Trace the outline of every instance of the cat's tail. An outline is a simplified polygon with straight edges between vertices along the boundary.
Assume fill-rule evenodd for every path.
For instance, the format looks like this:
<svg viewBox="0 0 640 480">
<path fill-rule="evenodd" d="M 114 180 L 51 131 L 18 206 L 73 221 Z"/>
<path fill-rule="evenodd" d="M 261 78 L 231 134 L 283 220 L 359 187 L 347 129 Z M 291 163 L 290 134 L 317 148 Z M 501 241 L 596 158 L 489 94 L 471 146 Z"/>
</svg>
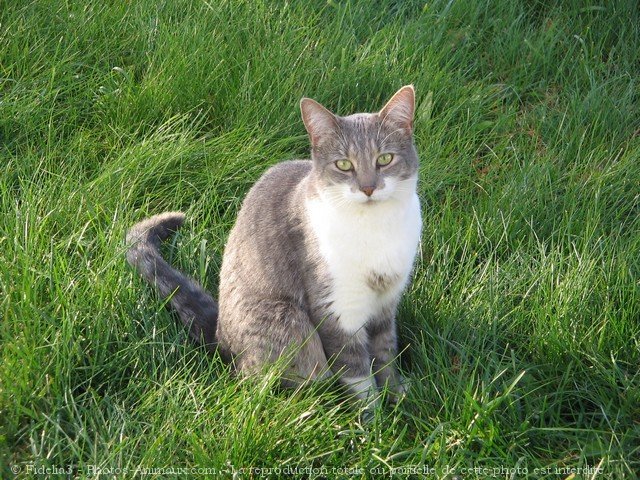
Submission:
<svg viewBox="0 0 640 480">
<path fill-rule="evenodd" d="M 127 260 L 140 274 L 145 280 L 154 285 L 164 299 L 169 297 L 171 306 L 175 309 L 182 323 L 188 328 L 189 334 L 193 340 L 204 345 L 208 350 L 213 351 L 216 347 L 216 338 L 215 334 L 218 315 L 218 305 L 212 296 L 193 280 L 189 278 L 168 264 L 162 257 L 160 251 L 160 244 L 179 228 L 183 224 L 185 217 L 182 212 L 166 212 L 149 218 L 135 225 L 127 232 L 126 239 L 128 247 L 126 255 Z"/>
</svg>

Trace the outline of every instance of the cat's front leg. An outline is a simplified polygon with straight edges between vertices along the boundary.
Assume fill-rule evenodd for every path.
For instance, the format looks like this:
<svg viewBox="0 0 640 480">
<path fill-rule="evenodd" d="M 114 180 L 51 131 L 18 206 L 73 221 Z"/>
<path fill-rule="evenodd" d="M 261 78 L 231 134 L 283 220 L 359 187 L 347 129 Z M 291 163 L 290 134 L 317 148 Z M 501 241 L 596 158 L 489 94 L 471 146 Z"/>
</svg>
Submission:
<svg viewBox="0 0 640 480">
<path fill-rule="evenodd" d="M 396 402 L 406 394 L 407 386 L 405 379 L 398 372 L 396 366 L 396 362 L 398 354 L 396 329 L 394 312 L 391 312 L 377 319 L 368 326 L 369 340 L 369 347 L 373 368 L 374 375 L 378 385 L 382 388 L 386 387 L 390 394 L 389 401 Z"/>
<path fill-rule="evenodd" d="M 367 335 L 364 329 L 352 334 L 346 332 L 339 327 L 335 327 L 325 331 L 322 336 L 326 355 L 329 359 L 329 364 L 332 371 L 337 374 L 340 382 L 347 387 L 348 391 L 364 402 L 366 408 L 374 408 L 378 403 L 378 398 L 375 378 L 372 373 Z"/>
</svg>

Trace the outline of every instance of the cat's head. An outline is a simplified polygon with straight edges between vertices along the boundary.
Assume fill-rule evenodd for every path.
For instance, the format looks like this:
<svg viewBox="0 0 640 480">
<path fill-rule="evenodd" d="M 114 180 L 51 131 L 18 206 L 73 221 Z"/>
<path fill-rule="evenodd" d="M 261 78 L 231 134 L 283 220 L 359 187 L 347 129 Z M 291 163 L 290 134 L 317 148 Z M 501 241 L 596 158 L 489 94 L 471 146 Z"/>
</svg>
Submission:
<svg viewBox="0 0 640 480">
<path fill-rule="evenodd" d="M 401 199 L 414 194 L 418 169 L 418 159 L 413 140 L 413 121 L 415 106 L 414 86 L 409 85 L 401 88 L 378 113 L 361 113 L 342 117 L 334 114 L 313 99 L 303 98 L 300 103 L 303 121 L 310 138 L 314 177 L 320 193 L 327 198 L 339 204 L 348 203 L 373 204 L 391 199 Z"/>
</svg>

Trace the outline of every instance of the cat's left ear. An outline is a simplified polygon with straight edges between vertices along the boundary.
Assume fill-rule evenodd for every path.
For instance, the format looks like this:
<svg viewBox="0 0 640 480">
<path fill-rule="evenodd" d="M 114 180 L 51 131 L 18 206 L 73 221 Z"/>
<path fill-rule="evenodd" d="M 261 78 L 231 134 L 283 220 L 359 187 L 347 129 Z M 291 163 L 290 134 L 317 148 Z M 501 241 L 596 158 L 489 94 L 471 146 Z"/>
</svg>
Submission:
<svg viewBox="0 0 640 480">
<path fill-rule="evenodd" d="M 311 143 L 315 145 L 324 137 L 335 133 L 337 129 L 337 120 L 334 114 L 319 103 L 309 98 L 302 98 L 300 105 L 303 121 L 306 129 L 311 139 Z"/>
<path fill-rule="evenodd" d="M 415 93 L 413 85 L 407 85 L 398 90 L 382 109 L 378 114 L 384 122 L 390 122 L 398 126 L 411 132 L 413 128 L 413 123 L 415 107 Z"/>
</svg>

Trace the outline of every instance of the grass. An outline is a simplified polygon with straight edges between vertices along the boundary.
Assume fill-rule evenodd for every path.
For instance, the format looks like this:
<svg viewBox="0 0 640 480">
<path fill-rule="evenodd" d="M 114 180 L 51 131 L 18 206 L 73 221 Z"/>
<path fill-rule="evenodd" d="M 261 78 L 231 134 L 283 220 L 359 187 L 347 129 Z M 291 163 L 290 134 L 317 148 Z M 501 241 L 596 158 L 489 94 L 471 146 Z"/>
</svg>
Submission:
<svg viewBox="0 0 640 480">
<path fill-rule="evenodd" d="M 636 2 L 536 1 L 327 2 L 201 1 L 72 2 L 15 0 L 0 10 L 0 477 L 70 474 L 75 476 L 171 478 L 183 473 L 204 478 L 206 472 L 179 469 L 210 468 L 241 477 L 288 476 L 360 478 L 413 476 L 481 478 L 637 478 L 640 465 L 640 12 Z M 245 193 L 267 167 L 281 160 L 308 156 L 308 143 L 296 104 L 301 96 L 313 97 L 340 113 L 374 110 L 403 84 L 414 83 L 419 96 L 415 136 L 420 156 L 424 233 L 414 281 L 403 301 L 398 322 L 405 349 L 401 364 L 413 384 L 409 395 L 397 408 L 385 407 L 367 429 L 334 387 L 321 385 L 298 392 L 279 391 L 274 374 L 254 382 L 237 380 L 219 358 L 192 346 L 161 300 L 124 265 L 123 236 L 128 226 L 148 215 L 171 209 L 186 210 L 190 222 L 166 249 L 171 261 L 215 291 L 224 243 Z"/>
</svg>

